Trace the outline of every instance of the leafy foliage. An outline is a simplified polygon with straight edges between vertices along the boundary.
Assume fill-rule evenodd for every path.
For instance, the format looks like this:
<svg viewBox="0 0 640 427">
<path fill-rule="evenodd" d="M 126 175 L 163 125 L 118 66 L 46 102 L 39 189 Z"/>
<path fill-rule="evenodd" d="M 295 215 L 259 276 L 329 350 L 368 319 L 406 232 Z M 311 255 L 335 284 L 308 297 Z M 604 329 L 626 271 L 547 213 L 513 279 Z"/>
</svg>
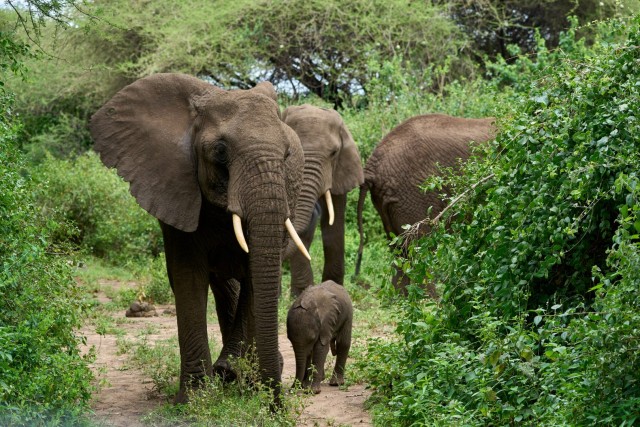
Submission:
<svg viewBox="0 0 640 427">
<path fill-rule="evenodd" d="M 614 21 L 603 38 L 586 57 L 581 49 L 559 54 L 545 69 L 520 75 L 520 82 L 529 81 L 531 86 L 517 97 L 513 119 L 501 122 L 501 132 L 484 161 L 471 162 L 464 178 L 451 178 L 458 193 L 487 177 L 493 177 L 448 212 L 459 219 L 448 229 L 441 225 L 433 233 L 411 246 L 410 274 L 414 282 L 433 281 L 443 291 L 441 304 L 426 300 L 423 289 L 412 285 L 399 331 L 405 339 L 399 343 L 374 345 L 371 350 L 383 363 L 372 372 L 380 400 L 381 419 L 397 419 L 403 424 L 444 424 L 453 419 L 465 425 L 508 424 L 519 423 L 552 425 L 599 424 L 633 425 L 639 418 L 640 383 L 637 346 L 640 336 L 638 257 L 637 170 L 640 126 L 636 114 L 640 107 L 639 64 L 640 18 L 636 18 L 627 26 Z"/>
<path fill-rule="evenodd" d="M 509 51 L 515 46 L 520 50 L 527 53 L 535 53 L 538 47 L 538 41 L 540 37 L 545 41 L 547 48 L 557 48 L 562 34 L 567 28 L 567 16 L 573 16 L 582 24 L 613 17 L 631 16 L 640 9 L 640 3 L 636 0 L 575 0 L 571 1 L 557 0 L 478 0 L 474 1 L 462 0 L 438 0 L 434 2 L 446 8 L 451 17 L 473 41 L 473 51 L 480 56 L 484 54 L 492 58 L 499 56 L 506 58 L 514 57 Z M 586 26 L 582 28 L 582 35 L 591 36 L 593 27 Z"/>
<path fill-rule="evenodd" d="M 91 390 L 90 386 L 91 374 L 88 367 L 89 357 L 80 355 L 78 347 L 82 339 L 75 333 L 82 319 L 82 301 L 66 260 L 72 258 L 65 245 L 55 244 L 51 236 L 63 226 L 51 219 L 41 215 L 33 201 L 33 183 L 20 173 L 24 163 L 15 140 L 16 124 L 3 114 L 0 128 L 0 292 L 4 296 L 0 300 L 0 422 L 4 425 L 51 425 L 62 424 L 86 410 Z"/>
<path fill-rule="evenodd" d="M 62 240 L 71 238 L 86 252 L 123 265 L 129 262 L 146 261 L 148 257 L 158 255 L 162 249 L 161 233 L 156 220 L 138 206 L 135 200 L 129 193 L 128 184 L 118 177 L 115 171 L 106 169 L 95 153 L 89 152 L 73 160 L 59 160 L 49 157 L 35 170 L 34 175 L 38 182 L 47 183 L 37 194 L 37 199 L 44 212 L 59 221 L 71 223 L 76 229 L 76 233 L 58 236 Z"/>
<path fill-rule="evenodd" d="M 401 56 L 404 70 L 422 79 L 427 87 L 441 88 L 443 81 L 431 77 L 437 74 L 448 81 L 456 76 L 472 72 L 473 67 L 464 51 L 465 39 L 455 25 L 441 13 L 441 9 L 426 2 L 350 0 L 346 2 L 330 1 L 264 1 L 210 2 L 199 0 L 175 3 L 171 1 L 138 2 L 118 1 L 94 1 L 86 7 L 98 20 L 80 14 L 76 18 L 77 28 L 67 28 L 61 38 L 43 46 L 55 55 L 45 63 L 35 61 L 32 82 L 25 84 L 15 82 L 26 104 L 41 106 L 40 114 L 56 120 L 52 112 L 63 111 L 81 115 L 77 108 L 93 110 L 118 89 L 136 79 L 158 72 L 180 72 L 200 76 L 226 88 L 247 88 L 262 80 L 271 80 L 282 91 L 294 95 L 312 93 L 336 105 L 363 91 L 366 84 L 373 77 L 366 68 L 373 55 L 382 61 Z"/>
<path fill-rule="evenodd" d="M 439 83 L 430 79 L 433 70 L 447 68 L 447 78 L 455 77 L 463 69 L 468 72 L 470 68 L 465 55 L 458 54 L 465 44 L 465 39 L 439 9 L 428 2 L 384 1 L 365 1 L 357 0 L 341 1 L 296 0 L 281 2 L 264 1 L 257 3 L 243 14 L 238 26 L 246 29 L 248 39 L 257 46 L 254 55 L 271 73 L 271 79 L 277 81 L 290 81 L 294 91 L 300 86 L 312 93 L 337 105 L 342 104 L 341 100 L 350 100 L 355 93 L 366 89 L 366 85 L 376 75 L 366 65 L 376 58 L 381 62 L 394 58 L 403 58 L 402 64 L 404 73 L 420 76 L 428 87 Z"/>
<path fill-rule="evenodd" d="M 0 18 L 0 122 L 0 294 L 4 296 L 0 300 L 0 422 L 4 425 L 59 425 L 76 421 L 87 407 L 90 396 L 92 375 L 88 367 L 90 356 L 81 356 L 79 349 L 81 338 L 76 333 L 82 318 L 83 306 L 68 264 L 71 256 L 67 245 L 56 243 L 51 236 L 65 228 L 64 224 L 42 215 L 34 201 L 34 184 L 24 171 L 24 160 L 16 139 L 22 125 L 14 113 L 14 94 L 5 84 L 12 75 L 25 76 L 26 68 L 23 61 L 33 55 L 30 46 L 18 39 L 13 31 L 7 29 L 3 14 Z M 32 28 L 39 28 L 36 21 Z"/>
</svg>

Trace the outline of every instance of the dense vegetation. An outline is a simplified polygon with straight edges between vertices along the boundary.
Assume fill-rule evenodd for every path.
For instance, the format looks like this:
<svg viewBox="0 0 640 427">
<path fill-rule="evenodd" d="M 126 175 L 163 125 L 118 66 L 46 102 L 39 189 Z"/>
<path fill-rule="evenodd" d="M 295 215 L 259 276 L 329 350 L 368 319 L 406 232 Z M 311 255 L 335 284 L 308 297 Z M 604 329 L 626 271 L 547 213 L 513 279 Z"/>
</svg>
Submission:
<svg viewBox="0 0 640 427">
<path fill-rule="evenodd" d="M 638 219 L 637 163 L 640 155 L 640 123 L 636 115 L 640 108 L 640 18 L 627 26 L 615 22 L 602 29 L 597 43 L 589 49 L 566 33 L 561 41 L 562 51 L 540 57 L 537 66 L 518 78 L 521 86 L 512 101 L 514 115 L 501 121 L 501 132 L 482 162 L 470 165 L 464 178 L 454 178 L 459 194 L 482 182 L 446 213 L 456 219 L 449 230 L 442 225 L 428 237 L 410 245 L 411 257 L 405 268 L 416 283 L 434 282 L 443 293 L 439 304 L 425 298 L 422 288 L 411 287 L 399 328 L 403 341 L 373 345 L 372 352 L 380 363 L 371 376 L 384 403 L 379 408 L 381 418 L 403 424 L 450 425 L 452 418 L 465 425 L 500 425 L 518 423 L 537 425 L 634 425 L 640 418 L 640 375 L 638 353 L 640 322 Z M 520 62 L 504 71 L 522 71 Z"/>
<path fill-rule="evenodd" d="M 13 98 L 10 92 L 3 90 L 0 84 L 0 293 L 2 297 L 0 301 L 0 425 L 63 423 L 84 412 L 91 390 L 89 383 L 91 375 L 87 365 L 89 357 L 80 355 L 79 346 L 81 340 L 74 331 L 81 325 L 83 306 L 79 291 L 72 277 L 69 262 L 73 259 L 67 244 L 55 241 L 52 236 L 70 227 L 67 223 L 57 222 L 44 216 L 35 201 L 33 180 L 25 169 L 24 157 L 18 148 L 17 135 L 21 124 L 12 116 Z M 20 73 L 21 69 L 21 58 L 30 51 L 26 45 L 0 37 L 0 54 L 13 63 L 5 71 Z"/>
<path fill-rule="evenodd" d="M 380 300 L 397 313 L 397 340 L 372 340 L 356 372 L 376 390 L 372 404 L 378 425 L 590 425 L 632 425 L 640 421 L 640 369 L 639 218 L 638 187 L 640 72 L 639 35 L 638 1 L 444 1 L 235 1 L 93 1 L 88 3 L 33 1 L 0 10 L 0 245 L 2 301 L 0 305 L 0 422 L 23 424 L 64 423 L 84 410 L 91 392 L 87 359 L 79 355 L 77 330 L 86 311 L 86 291 L 76 286 L 70 266 L 77 257 L 128 269 L 144 279 L 137 295 L 161 302 L 171 298 L 164 278 L 161 236 L 155 220 L 137 206 L 124 182 L 92 155 L 87 123 L 92 113 L 117 90 L 136 79 L 157 72 L 181 72 L 197 75 L 226 88 L 245 88 L 267 78 L 277 85 L 283 106 L 304 102 L 338 107 L 366 160 L 377 142 L 396 125 L 413 115 L 436 112 L 468 117 L 497 116 L 501 133 L 478 161 L 468 164 L 463 175 L 449 177 L 456 203 L 446 213 L 452 224 L 410 245 L 410 259 L 398 259 L 415 282 L 406 299 L 395 296 L 377 260 L 387 258 L 386 242 L 375 210 L 368 203 L 365 213 L 368 244 L 362 276 L 347 283 L 355 301 Z M 355 194 L 349 197 L 347 246 L 348 277 L 355 257 Z M 425 298 L 420 285 L 431 280 L 443 296 L 438 303 Z M 162 374 L 150 357 L 143 364 Z M 214 414 L 216 407 L 186 412 Z M 433 180 L 425 184 L 434 189 L 444 182 Z"/>
</svg>

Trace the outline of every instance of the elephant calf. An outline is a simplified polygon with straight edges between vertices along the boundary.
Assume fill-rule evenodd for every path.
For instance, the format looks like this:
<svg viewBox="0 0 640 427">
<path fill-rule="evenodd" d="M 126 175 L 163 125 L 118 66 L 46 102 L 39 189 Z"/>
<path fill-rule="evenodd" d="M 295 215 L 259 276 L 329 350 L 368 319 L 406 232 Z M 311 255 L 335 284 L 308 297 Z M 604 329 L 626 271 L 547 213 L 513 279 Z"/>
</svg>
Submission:
<svg viewBox="0 0 640 427">
<path fill-rule="evenodd" d="M 324 377 L 324 366 L 329 347 L 336 358 L 336 364 L 329 384 L 335 386 L 344 384 L 344 373 L 346 361 L 351 343 L 351 339 L 353 308 L 350 298 L 343 286 L 329 280 L 315 286 L 308 287 L 294 302 L 288 313 L 287 322 L 287 335 L 293 346 L 296 362 L 296 381 L 300 383 L 303 388 L 310 388 L 316 394 L 320 393 L 320 384 Z"/>
</svg>

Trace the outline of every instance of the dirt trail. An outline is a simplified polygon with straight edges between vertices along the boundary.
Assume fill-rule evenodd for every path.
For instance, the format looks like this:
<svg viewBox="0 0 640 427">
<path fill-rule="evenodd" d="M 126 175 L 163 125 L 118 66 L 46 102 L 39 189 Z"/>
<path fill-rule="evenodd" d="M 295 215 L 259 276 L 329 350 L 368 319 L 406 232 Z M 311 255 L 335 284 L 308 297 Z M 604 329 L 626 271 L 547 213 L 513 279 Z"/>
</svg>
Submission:
<svg viewBox="0 0 640 427">
<path fill-rule="evenodd" d="M 152 381 L 139 370 L 131 366 L 128 362 L 130 356 L 119 352 L 116 335 L 99 335 L 94 325 L 88 325 L 81 331 L 87 338 L 86 351 L 94 345 L 96 354 L 96 359 L 92 366 L 100 386 L 92 402 L 92 408 L 95 413 L 94 421 L 105 427 L 136 427 L 143 426 L 142 417 L 166 402 L 166 398 L 155 393 Z M 361 385 L 352 385 L 346 391 L 323 383 L 321 393 L 307 398 L 304 410 L 298 425 L 308 427 L 338 426 L 372 426 L 371 418 L 362 405 L 370 393 Z M 177 335 L 176 316 L 161 315 L 167 306 L 157 306 L 158 317 L 131 318 L 117 326 L 126 334 L 120 339 L 134 341 L 141 331 L 146 331 L 146 341 L 150 345 Z M 284 360 L 283 382 L 287 385 L 291 384 L 295 374 L 295 361 L 292 347 L 285 334 L 279 336 L 279 344 Z M 210 325 L 209 335 L 221 343 L 219 331 L 217 325 Z M 101 286 L 118 286 L 118 283 L 104 281 Z M 97 298 L 102 302 L 109 301 L 104 294 L 100 293 Z M 123 311 L 114 315 L 125 317 Z"/>
</svg>

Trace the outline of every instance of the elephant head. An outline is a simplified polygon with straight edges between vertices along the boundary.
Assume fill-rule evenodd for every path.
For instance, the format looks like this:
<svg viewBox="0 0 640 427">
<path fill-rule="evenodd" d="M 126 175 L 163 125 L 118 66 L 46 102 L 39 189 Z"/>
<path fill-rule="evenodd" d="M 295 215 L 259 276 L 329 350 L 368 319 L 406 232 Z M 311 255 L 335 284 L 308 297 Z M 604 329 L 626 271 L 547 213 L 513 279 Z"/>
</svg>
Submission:
<svg viewBox="0 0 640 427">
<path fill-rule="evenodd" d="M 364 179 L 362 167 L 356 144 L 341 117 L 336 111 L 307 105 L 288 107 L 283 113 L 283 121 L 294 129 L 300 138 L 305 155 L 304 177 L 296 212 L 295 229 L 300 232 L 306 246 L 309 247 L 313 238 L 318 217 L 316 207 L 322 210 L 321 221 L 324 256 L 323 282 L 330 279 L 343 284 L 344 276 L 344 227 L 347 192 L 362 183 Z M 290 260 L 291 274 L 291 295 L 296 296 L 313 283 L 313 274 L 310 263 L 297 253 L 291 243 L 286 252 L 286 257 Z"/>
<path fill-rule="evenodd" d="M 329 224 L 333 223 L 333 212 L 330 194 L 343 195 L 363 182 L 364 178 L 361 162 L 356 145 L 351 134 L 345 125 L 340 115 L 334 110 L 317 107 L 306 105 L 288 107 L 282 114 L 282 120 L 294 130 L 300 138 L 304 152 L 305 161 L 304 172 L 304 184 L 301 191 L 296 213 L 296 230 L 300 231 L 308 224 L 311 218 L 315 204 L 319 198 L 324 196 L 329 208 Z"/>
<path fill-rule="evenodd" d="M 242 258 L 248 267 L 249 308 L 244 312 L 255 331 L 256 347 L 263 375 L 270 383 L 280 383 L 277 331 L 277 310 L 282 250 L 286 243 L 285 224 L 292 218 L 302 179 L 303 155 L 298 135 L 281 121 L 273 87 L 266 82 L 250 90 L 225 91 L 194 77 L 169 73 L 153 75 L 139 80 L 121 90 L 92 117 L 91 128 L 96 150 L 106 166 L 115 168 L 130 185 L 130 190 L 139 204 L 175 235 L 205 243 L 185 246 L 190 252 L 189 258 L 201 257 L 210 241 L 228 237 L 232 222 L 238 241 L 218 242 L 216 247 L 235 249 L 240 245 L 249 256 L 233 257 L 233 263 Z M 170 281 L 176 297 L 181 354 L 184 360 L 183 342 L 193 341 L 194 331 L 204 317 L 204 340 L 198 338 L 200 345 L 206 344 L 206 306 L 206 290 L 210 272 L 196 272 L 178 277 L 169 270 Z M 201 289 L 204 281 L 204 304 L 190 302 L 187 289 Z M 216 231 L 197 240 L 204 229 Z M 182 366 L 199 362 L 182 360 Z M 212 255 L 203 254 L 204 265 Z M 165 251 L 170 244 L 165 233 Z"/>
</svg>

